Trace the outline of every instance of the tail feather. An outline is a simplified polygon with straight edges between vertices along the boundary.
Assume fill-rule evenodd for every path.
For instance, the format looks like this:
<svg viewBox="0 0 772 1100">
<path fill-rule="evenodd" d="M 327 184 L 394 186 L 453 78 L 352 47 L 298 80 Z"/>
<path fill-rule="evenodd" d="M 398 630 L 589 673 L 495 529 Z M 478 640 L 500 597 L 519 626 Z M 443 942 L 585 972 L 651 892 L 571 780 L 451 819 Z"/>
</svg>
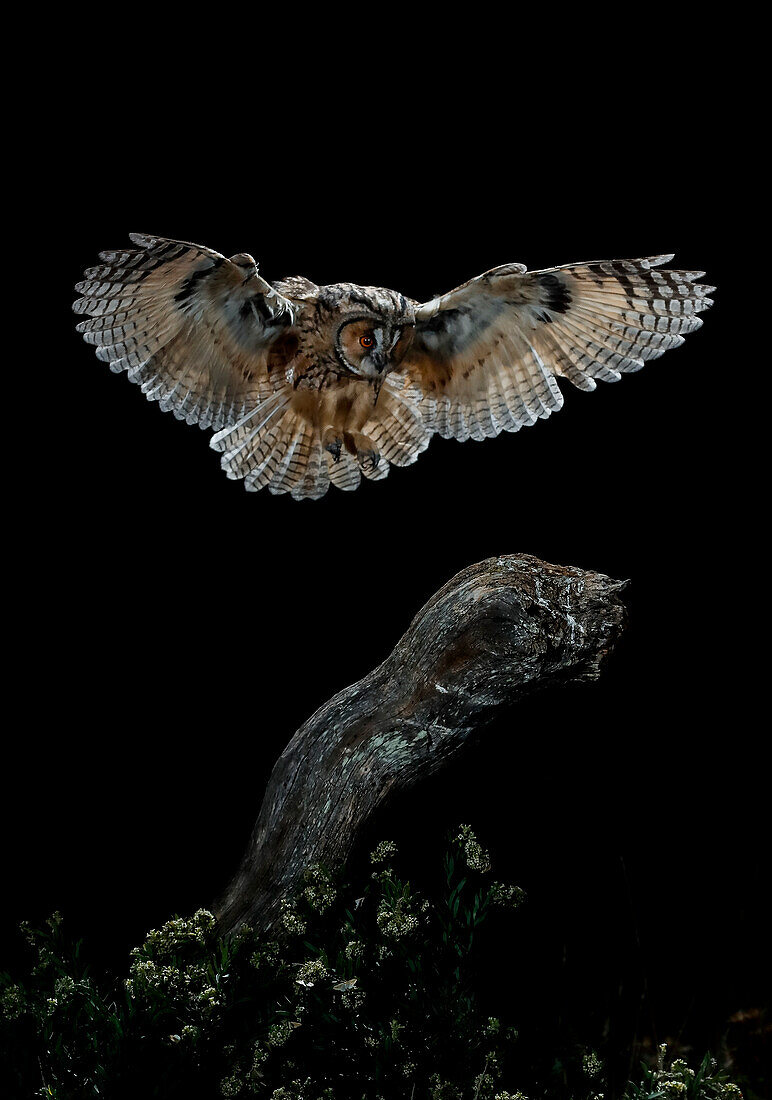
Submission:
<svg viewBox="0 0 772 1100">
<path fill-rule="evenodd" d="M 376 410 L 363 429 L 365 435 L 372 439 L 380 453 L 385 472 L 378 476 L 378 470 L 374 471 L 376 478 L 386 476 L 388 462 L 399 467 L 412 464 L 427 447 L 432 434 L 426 427 L 424 420 L 415 403 L 404 393 L 402 380 L 394 381 L 391 375 L 387 375 L 380 393 Z"/>
<path fill-rule="evenodd" d="M 302 488 L 310 458 L 313 427 L 304 420 L 296 416 L 293 421 L 295 425 L 292 450 L 289 461 L 280 478 L 274 477 L 269 485 L 269 491 L 274 494 L 291 493 L 295 499 L 299 499 L 303 496 Z"/>
<path fill-rule="evenodd" d="M 266 430 L 269 425 L 276 422 L 288 404 L 288 398 L 282 391 L 278 391 L 267 401 L 252 409 L 232 426 L 215 433 L 209 443 L 212 448 L 223 453 L 221 464 L 228 477 L 234 479 L 244 478 L 259 471 L 269 457 L 271 448 L 267 444 L 272 432 Z"/>
<path fill-rule="evenodd" d="M 281 486 L 293 459 L 295 451 L 300 441 L 300 435 L 295 429 L 295 416 L 288 413 L 285 419 L 287 423 L 282 423 L 282 435 L 279 441 L 277 449 L 280 456 L 279 460 L 276 464 L 267 486 L 270 492 L 281 492 Z"/>
<path fill-rule="evenodd" d="M 343 491 L 352 491 L 359 487 L 361 480 L 361 470 L 358 461 L 343 449 L 338 461 L 329 463 L 329 475 L 331 483 Z"/>
<path fill-rule="evenodd" d="M 330 482 L 328 470 L 327 455 L 323 450 L 319 432 L 313 425 L 307 423 L 303 424 L 303 436 L 297 455 L 297 463 L 290 475 L 289 471 L 286 484 L 281 487 L 271 486 L 271 492 L 289 491 L 294 499 L 319 499 L 327 492 Z"/>
<path fill-rule="evenodd" d="M 230 479 L 243 478 L 248 492 L 267 487 L 272 494 L 290 493 L 296 499 L 317 499 L 325 494 L 330 483 L 326 453 L 322 449 L 320 436 L 315 427 L 288 407 L 290 399 L 285 393 L 277 393 L 272 399 L 250 412 L 231 428 L 216 433 L 211 440 L 211 446 L 222 453 L 221 465 Z"/>
<path fill-rule="evenodd" d="M 361 463 L 343 448 L 337 460 L 323 446 L 320 428 L 291 408 L 291 394 L 279 391 L 231 425 L 212 436 L 211 446 L 222 454 L 221 465 L 230 479 L 243 479 L 248 492 L 267 488 L 271 494 L 289 494 L 295 499 L 320 499 L 332 485 L 346 492 L 359 488 L 363 476 L 371 480 L 381 480 L 388 475 L 390 464 L 401 466 L 411 464 L 428 445 L 431 435 L 414 403 L 387 377 L 380 393 L 378 404 L 362 432 L 372 440 L 381 457 L 376 467 Z"/>
<path fill-rule="evenodd" d="M 257 491 L 269 485 L 277 474 L 281 463 L 284 459 L 287 448 L 292 440 L 292 435 L 288 433 L 284 422 L 288 414 L 276 418 L 267 428 L 260 442 L 261 451 L 264 456 L 251 472 L 247 474 L 244 480 L 246 489 L 252 492 Z"/>
</svg>

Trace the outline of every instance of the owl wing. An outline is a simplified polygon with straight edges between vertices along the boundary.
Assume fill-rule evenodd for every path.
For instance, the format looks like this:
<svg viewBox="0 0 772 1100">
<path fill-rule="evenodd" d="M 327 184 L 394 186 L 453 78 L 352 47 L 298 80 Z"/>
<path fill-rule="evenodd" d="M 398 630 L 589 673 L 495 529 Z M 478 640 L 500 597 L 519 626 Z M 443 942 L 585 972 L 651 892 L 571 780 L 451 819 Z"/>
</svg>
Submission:
<svg viewBox="0 0 772 1100">
<path fill-rule="evenodd" d="M 228 427 L 259 407 L 279 412 L 289 398 L 283 371 L 269 372 L 269 351 L 290 333 L 295 318 L 293 303 L 276 292 L 259 274 L 254 259 L 246 253 L 227 258 L 201 245 L 140 234 L 129 234 L 139 249 L 99 253 L 102 265 L 88 269 L 76 288 L 82 296 L 73 305 L 74 312 L 91 316 L 76 326 L 87 342 L 96 345 L 96 355 L 116 372 L 126 371 L 132 382 L 140 384 L 145 395 L 180 419 L 217 430 Z"/>
<path fill-rule="evenodd" d="M 404 395 L 416 399 L 427 427 L 445 437 L 482 439 L 529 425 L 560 408 L 564 400 L 556 380 L 564 377 L 582 390 L 594 390 L 597 380 L 614 381 L 683 342 L 685 334 L 702 325 L 698 313 L 713 304 L 706 295 L 715 288 L 695 283 L 704 273 L 656 269 L 673 256 L 659 256 L 642 259 L 581 263 L 531 272 L 517 263 L 495 268 L 418 308 L 414 340 L 394 379 L 401 379 Z"/>
</svg>

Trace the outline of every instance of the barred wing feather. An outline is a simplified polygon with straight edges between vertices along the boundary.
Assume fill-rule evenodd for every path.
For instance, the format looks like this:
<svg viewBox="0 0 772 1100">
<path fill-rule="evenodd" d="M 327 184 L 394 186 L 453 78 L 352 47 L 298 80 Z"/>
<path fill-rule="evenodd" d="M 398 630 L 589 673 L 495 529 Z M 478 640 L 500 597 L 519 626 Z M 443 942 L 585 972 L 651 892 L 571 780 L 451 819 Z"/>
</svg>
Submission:
<svg viewBox="0 0 772 1100">
<path fill-rule="evenodd" d="M 418 407 L 427 427 L 445 437 L 479 440 L 529 425 L 560 408 L 564 400 L 556 379 L 565 378 L 580 389 L 593 390 L 597 380 L 614 381 L 683 342 L 685 334 L 701 326 L 700 312 L 713 304 L 707 294 L 714 289 L 697 283 L 703 272 L 657 269 L 673 256 L 659 256 L 641 259 L 581 263 L 528 273 L 522 265 L 511 264 L 496 268 L 421 306 L 417 312 L 415 339 L 399 373 L 404 393 L 420 402 Z"/>
<path fill-rule="evenodd" d="M 244 252 L 229 259 L 201 245 L 139 234 L 130 234 L 138 249 L 99 253 L 102 264 L 85 271 L 85 279 L 75 286 L 82 296 L 73 305 L 74 312 L 91 316 L 76 326 L 87 342 L 96 346 L 96 355 L 116 372 L 125 371 L 149 398 L 180 419 L 217 430 L 237 422 L 241 417 L 275 394 L 277 382 L 269 378 L 265 358 L 274 338 L 293 322 L 293 306 L 259 276 L 254 259 Z"/>
</svg>

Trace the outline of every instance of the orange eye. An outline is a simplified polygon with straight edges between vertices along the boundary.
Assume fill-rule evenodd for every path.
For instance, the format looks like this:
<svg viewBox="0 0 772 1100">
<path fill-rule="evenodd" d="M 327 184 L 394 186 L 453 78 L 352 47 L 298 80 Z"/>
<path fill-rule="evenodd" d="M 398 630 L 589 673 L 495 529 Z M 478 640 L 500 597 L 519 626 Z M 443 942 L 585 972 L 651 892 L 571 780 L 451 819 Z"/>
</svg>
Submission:
<svg viewBox="0 0 772 1100">
<path fill-rule="evenodd" d="M 365 334 L 360 337 L 359 341 L 360 345 L 364 348 L 371 348 L 374 344 L 374 340 L 373 335 Z"/>
</svg>

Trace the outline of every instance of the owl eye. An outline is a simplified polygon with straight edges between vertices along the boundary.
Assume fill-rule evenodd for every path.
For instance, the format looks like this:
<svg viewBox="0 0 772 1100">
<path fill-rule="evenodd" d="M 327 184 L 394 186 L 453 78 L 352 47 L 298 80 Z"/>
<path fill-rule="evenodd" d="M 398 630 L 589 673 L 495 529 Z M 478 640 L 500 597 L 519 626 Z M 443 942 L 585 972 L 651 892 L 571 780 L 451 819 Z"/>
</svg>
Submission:
<svg viewBox="0 0 772 1100">
<path fill-rule="evenodd" d="M 364 348 L 371 348 L 374 344 L 374 337 L 370 334 L 363 334 L 359 339 L 360 345 Z"/>
</svg>

